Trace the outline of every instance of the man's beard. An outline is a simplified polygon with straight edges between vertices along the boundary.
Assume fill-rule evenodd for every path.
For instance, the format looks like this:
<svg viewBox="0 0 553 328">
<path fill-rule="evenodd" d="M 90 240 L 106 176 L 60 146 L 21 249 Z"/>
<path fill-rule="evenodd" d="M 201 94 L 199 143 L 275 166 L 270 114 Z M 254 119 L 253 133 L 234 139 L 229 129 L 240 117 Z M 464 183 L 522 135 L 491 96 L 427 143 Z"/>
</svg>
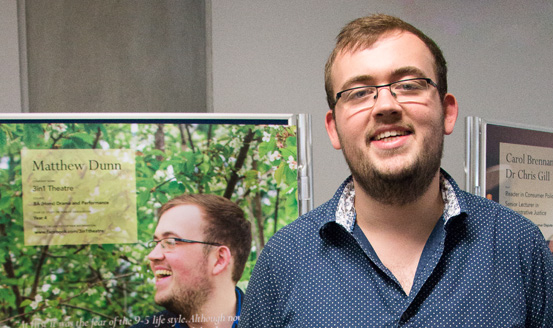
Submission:
<svg viewBox="0 0 553 328">
<path fill-rule="evenodd" d="M 213 288 L 212 283 L 207 279 L 201 279 L 198 283 L 190 286 L 179 285 L 177 289 L 173 290 L 172 297 L 167 299 L 161 300 L 155 303 L 164 307 L 173 313 L 182 315 L 186 320 L 190 320 L 195 314 L 202 316 L 199 312 L 208 300 Z"/>
<path fill-rule="evenodd" d="M 426 151 L 419 153 L 413 164 L 396 173 L 388 173 L 379 171 L 374 165 L 366 159 L 362 150 L 351 147 L 343 146 L 343 153 L 354 179 L 360 188 L 361 188 L 372 198 L 384 204 L 391 205 L 405 205 L 414 202 L 427 191 L 433 179 L 440 168 L 441 160 L 443 152 L 443 144 L 444 140 L 443 135 L 441 137 L 426 139 L 422 148 Z M 443 131 L 443 123 L 441 127 L 439 131 Z"/>
</svg>

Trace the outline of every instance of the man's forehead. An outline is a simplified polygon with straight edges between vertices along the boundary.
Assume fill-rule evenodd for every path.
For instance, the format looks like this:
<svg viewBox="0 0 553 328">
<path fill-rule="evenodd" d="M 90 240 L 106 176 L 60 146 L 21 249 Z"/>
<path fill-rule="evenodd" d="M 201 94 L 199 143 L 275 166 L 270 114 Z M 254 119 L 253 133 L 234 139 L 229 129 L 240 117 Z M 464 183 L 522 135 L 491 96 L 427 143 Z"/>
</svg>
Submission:
<svg viewBox="0 0 553 328">
<path fill-rule="evenodd" d="M 377 75 L 385 75 L 391 78 L 401 78 L 402 75 L 411 75 L 436 79 L 436 70 L 434 57 L 425 43 L 417 36 L 411 32 L 403 31 L 395 31 L 380 36 L 377 41 L 367 46 L 360 46 L 347 48 L 339 52 L 333 64 L 332 69 L 333 85 L 337 90 L 344 86 L 350 79 L 361 79 L 368 80 L 375 79 Z"/>
<path fill-rule="evenodd" d="M 348 53 L 355 52 L 365 49 L 367 49 L 378 46 L 378 43 L 385 39 L 390 39 L 399 38 L 403 34 L 407 33 L 411 34 L 413 33 L 403 30 L 396 29 L 392 30 L 386 31 L 376 36 L 372 37 L 368 37 L 364 39 L 360 39 L 354 42 L 344 45 L 342 49 L 338 53 L 337 55 Z"/>
<path fill-rule="evenodd" d="M 171 208 L 164 212 L 159 219 L 155 233 L 156 238 L 163 237 L 197 237 L 203 235 L 204 218 L 203 211 L 197 205 L 189 204 L 179 205 Z"/>
</svg>

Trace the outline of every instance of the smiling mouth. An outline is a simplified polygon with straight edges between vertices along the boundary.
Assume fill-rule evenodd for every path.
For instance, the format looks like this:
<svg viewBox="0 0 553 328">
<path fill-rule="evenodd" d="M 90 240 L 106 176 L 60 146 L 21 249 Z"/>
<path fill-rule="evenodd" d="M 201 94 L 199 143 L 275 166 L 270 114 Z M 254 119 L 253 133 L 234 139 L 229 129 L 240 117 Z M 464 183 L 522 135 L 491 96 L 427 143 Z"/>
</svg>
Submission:
<svg viewBox="0 0 553 328">
<path fill-rule="evenodd" d="M 406 131 L 388 131 L 380 133 L 372 138 L 373 141 L 390 141 L 394 140 L 394 138 L 411 134 L 410 132 Z"/>
<path fill-rule="evenodd" d="M 156 279 L 162 279 L 167 277 L 172 276 L 172 271 L 166 270 L 157 270 L 156 272 L 155 270 L 155 275 Z"/>
</svg>

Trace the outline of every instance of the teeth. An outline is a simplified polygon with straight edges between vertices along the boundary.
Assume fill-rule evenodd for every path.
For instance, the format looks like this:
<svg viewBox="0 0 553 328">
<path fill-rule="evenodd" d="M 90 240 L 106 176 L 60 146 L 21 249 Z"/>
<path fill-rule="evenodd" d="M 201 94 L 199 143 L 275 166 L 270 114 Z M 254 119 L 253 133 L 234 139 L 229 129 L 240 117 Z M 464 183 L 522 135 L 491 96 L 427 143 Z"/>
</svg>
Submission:
<svg viewBox="0 0 553 328">
<path fill-rule="evenodd" d="M 403 131 L 387 131 L 382 133 L 381 133 L 374 138 L 377 141 L 385 138 L 392 137 L 407 135 L 407 132 Z"/>
<path fill-rule="evenodd" d="M 156 277 L 160 277 L 171 276 L 172 274 L 172 272 L 167 270 L 159 270 L 155 271 L 155 273 Z"/>
</svg>

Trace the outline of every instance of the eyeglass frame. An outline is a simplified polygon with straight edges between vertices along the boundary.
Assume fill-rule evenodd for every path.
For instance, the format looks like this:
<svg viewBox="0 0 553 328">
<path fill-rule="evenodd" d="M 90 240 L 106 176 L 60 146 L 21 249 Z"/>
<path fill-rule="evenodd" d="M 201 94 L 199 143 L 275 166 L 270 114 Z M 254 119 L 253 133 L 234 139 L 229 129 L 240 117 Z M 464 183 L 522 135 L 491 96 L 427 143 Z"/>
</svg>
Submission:
<svg viewBox="0 0 553 328">
<path fill-rule="evenodd" d="M 392 95 L 393 95 L 395 99 L 397 97 L 395 93 L 391 90 L 391 86 L 400 82 L 403 82 L 417 80 L 423 80 L 425 81 L 436 88 L 438 88 L 438 86 L 433 80 L 429 78 L 420 77 L 418 78 L 413 78 L 400 80 L 392 82 L 387 84 L 379 85 L 373 85 L 375 86 L 368 85 L 360 86 L 346 89 L 336 93 L 335 101 L 336 105 L 338 101 L 341 98 L 343 93 L 354 90 L 359 89 L 372 87 L 376 88 L 376 94 L 374 99 L 377 99 L 379 90 L 380 88 L 387 87 Z M 374 107 L 374 105 L 370 107 Z"/>
<path fill-rule="evenodd" d="M 223 246 L 225 245 L 219 243 L 213 242 L 198 241 L 180 238 L 174 237 L 166 237 L 168 238 L 164 238 L 157 240 L 152 240 L 147 242 L 147 248 L 152 250 L 161 242 L 165 240 L 172 239 L 176 241 L 192 244 L 195 243 L 214 246 Z M 170 248 L 164 248 L 162 243 L 162 250 L 165 250 Z"/>
</svg>

